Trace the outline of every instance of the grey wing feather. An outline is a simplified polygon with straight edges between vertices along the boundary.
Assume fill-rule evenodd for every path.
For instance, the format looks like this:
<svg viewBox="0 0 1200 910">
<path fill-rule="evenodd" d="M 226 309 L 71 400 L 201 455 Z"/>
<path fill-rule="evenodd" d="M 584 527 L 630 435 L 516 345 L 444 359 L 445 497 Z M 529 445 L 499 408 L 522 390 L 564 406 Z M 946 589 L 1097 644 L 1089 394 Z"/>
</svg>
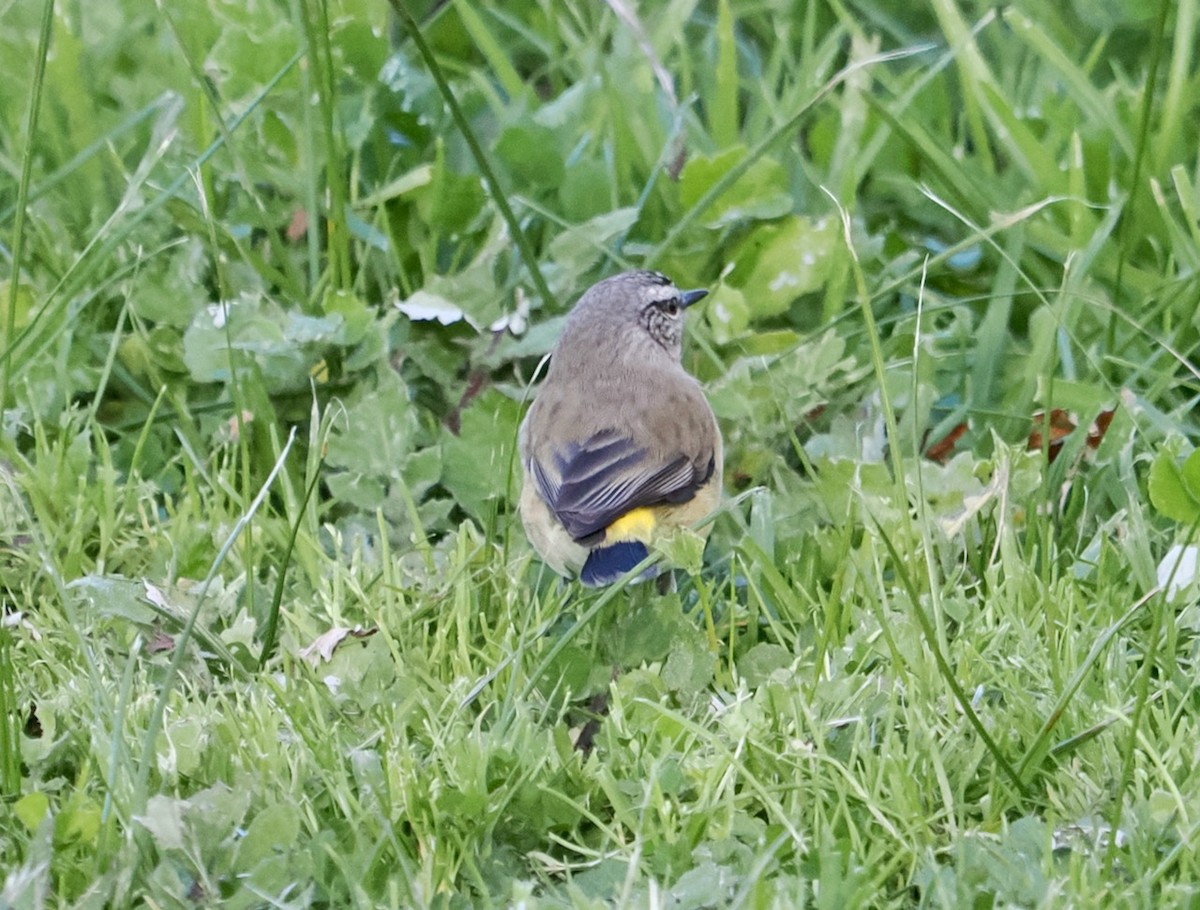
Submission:
<svg viewBox="0 0 1200 910">
<path fill-rule="evenodd" d="M 573 443 L 553 455 L 558 481 L 535 459 L 531 459 L 532 473 L 543 499 L 571 536 L 578 541 L 597 533 L 623 514 L 638 507 L 688 501 L 713 472 L 716 459 L 711 458 L 702 472 L 687 456 L 681 455 L 666 464 L 651 460 L 649 451 L 615 430 L 605 430 L 580 443 Z"/>
</svg>

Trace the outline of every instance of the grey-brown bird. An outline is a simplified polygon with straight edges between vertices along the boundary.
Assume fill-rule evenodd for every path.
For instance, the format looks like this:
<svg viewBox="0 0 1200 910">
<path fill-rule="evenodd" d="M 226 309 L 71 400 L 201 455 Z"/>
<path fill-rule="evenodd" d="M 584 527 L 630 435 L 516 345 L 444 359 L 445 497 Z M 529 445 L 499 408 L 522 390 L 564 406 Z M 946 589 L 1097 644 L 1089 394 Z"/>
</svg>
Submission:
<svg viewBox="0 0 1200 910">
<path fill-rule="evenodd" d="M 525 479 L 520 501 L 521 518 L 531 543 L 546 562 L 561 575 L 576 575 L 589 587 L 611 584 L 645 559 L 654 538 L 677 528 L 690 526 L 712 512 L 721 500 L 722 440 L 716 420 L 698 381 L 684 370 L 681 359 L 684 311 L 707 294 L 706 290 L 679 291 L 665 276 L 653 271 L 629 271 L 606 279 L 589 288 L 572 310 L 552 355 L 547 376 L 521 426 L 519 444 Z M 658 574 L 653 566 L 642 578 Z"/>
</svg>

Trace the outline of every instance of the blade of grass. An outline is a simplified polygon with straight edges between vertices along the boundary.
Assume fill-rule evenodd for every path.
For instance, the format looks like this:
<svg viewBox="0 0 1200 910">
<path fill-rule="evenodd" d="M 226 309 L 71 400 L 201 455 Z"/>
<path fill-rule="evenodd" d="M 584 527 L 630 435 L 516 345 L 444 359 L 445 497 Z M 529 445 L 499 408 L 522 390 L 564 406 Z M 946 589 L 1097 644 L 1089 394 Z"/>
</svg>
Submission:
<svg viewBox="0 0 1200 910">
<path fill-rule="evenodd" d="M 0 795 L 11 798 L 21 792 L 20 750 L 19 737 L 21 728 L 20 707 L 17 702 L 14 666 L 12 656 L 12 636 L 6 624 L 0 624 Z"/>
<path fill-rule="evenodd" d="M 1195 70 L 1194 57 L 1198 10 L 1196 0 L 1180 0 L 1176 5 L 1176 17 L 1171 29 L 1174 39 L 1167 83 L 1160 110 L 1160 119 L 1154 133 L 1157 150 L 1155 168 L 1162 169 L 1168 167 L 1186 148 L 1187 137 L 1190 131 L 1186 124 L 1191 112 L 1185 100 L 1191 93 L 1191 83 Z M 1160 8 L 1160 13 L 1169 5 L 1164 2 Z"/>
<path fill-rule="evenodd" d="M 1116 108 L 1093 83 L 1085 70 L 1069 58 L 1066 52 L 1038 23 L 1016 7 L 1006 7 L 1001 14 L 1005 24 L 1051 67 L 1058 72 L 1070 94 L 1076 101 L 1090 123 L 1101 125 L 1129 158 L 1135 156 L 1135 144 L 1120 120 Z"/>
<path fill-rule="evenodd" d="M 267 618 L 261 641 L 258 669 L 262 671 L 273 654 L 276 644 L 278 624 L 285 583 L 299 531 L 304 521 L 306 510 L 321 477 L 319 468 L 324 463 L 319 461 L 318 466 L 306 488 L 304 496 L 296 512 L 284 551 L 280 556 L 276 570 L 276 584 L 268 611 Z"/>
<path fill-rule="evenodd" d="M 977 35 L 981 26 L 969 30 L 955 0 L 933 0 L 930 4 L 955 57 L 958 71 L 963 81 L 962 101 L 971 138 L 984 176 L 991 178 L 995 173 L 995 163 L 992 156 L 990 138 L 984 125 L 980 102 L 984 88 L 992 86 L 995 80 L 978 46 Z M 988 9 L 983 16 L 984 23 L 995 22 L 995 10 Z"/>
<path fill-rule="evenodd" d="M 712 204 L 735 184 L 757 161 L 783 139 L 792 134 L 801 121 L 844 80 L 859 69 L 882 63 L 914 57 L 932 50 L 932 45 L 921 46 L 879 54 L 853 63 L 839 71 L 762 139 L 749 149 L 746 155 L 717 180 L 696 202 L 693 206 L 674 222 L 663 239 L 646 257 L 647 265 L 652 265 L 674 246 L 680 236 L 692 227 L 705 213 Z"/>
<path fill-rule="evenodd" d="M 525 83 L 516 70 L 500 42 L 491 32 L 475 8 L 474 4 L 457 0 L 452 0 L 454 9 L 475 45 L 483 55 L 496 79 L 510 100 L 519 99 L 525 92 Z"/>
<path fill-rule="evenodd" d="M 202 584 L 190 615 L 176 639 L 171 661 L 159 685 L 159 693 L 151 712 L 143 738 L 132 802 L 134 815 L 143 813 L 147 804 L 150 770 L 155 763 L 156 741 L 163 724 L 167 703 L 179 678 L 180 671 L 202 607 L 219 569 L 237 541 L 266 499 L 275 479 L 283 468 L 295 440 L 296 431 L 294 427 L 287 442 L 254 500 L 239 518 L 216 555 Z"/>
<path fill-rule="evenodd" d="M 233 130 L 221 114 L 221 101 L 213 81 L 204 70 L 205 64 L 191 53 L 191 43 L 182 35 L 167 5 L 157 0 L 157 5 L 192 75 L 193 82 L 207 99 L 212 118 L 229 154 L 246 199 L 250 200 L 259 216 L 257 226 L 264 234 L 272 252 L 272 261 L 279 264 L 281 271 L 275 276 L 291 296 L 303 299 L 303 285 L 293 263 L 293 259 L 280 236 L 276 220 L 267 210 L 260 193 L 255 192 L 253 182 L 244 165 L 243 156 L 234 140 Z M 220 280 L 222 275 L 221 258 L 215 244 L 215 232 L 204 199 L 212 192 L 213 183 L 206 175 L 208 168 L 206 163 L 195 168 L 195 181 L 204 212 L 204 220 L 208 223 L 213 245 L 213 268 L 218 277 L 222 296 L 228 296 L 228 291 Z"/>
<path fill-rule="evenodd" d="M 1009 780 L 1018 795 L 1027 796 L 1027 788 L 1014 768 L 1009 762 L 976 713 L 969 698 L 954 674 L 953 670 L 938 643 L 937 632 L 934 622 L 921 605 L 920 596 L 899 552 L 878 521 L 872 515 L 872 522 L 875 526 L 879 536 L 893 561 L 893 567 L 910 600 L 913 615 L 916 619 L 937 666 L 941 676 L 950 689 L 961 711 L 982 742 L 998 767 Z"/>
<path fill-rule="evenodd" d="M 1141 180 L 1147 151 L 1152 113 L 1156 110 L 1155 100 L 1156 88 L 1162 65 L 1168 11 L 1174 4 L 1169 0 L 1160 0 L 1148 68 L 1147 81 L 1143 93 L 1131 176 L 1119 236 L 1119 250 L 1113 296 L 1115 308 L 1122 308 L 1124 293 L 1123 278 L 1131 244 L 1141 242 L 1142 238 L 1132 238 L 1130 233 L 1136 229 L 1135 216 L 1141 192 Z M 1110 314 L 1106 350 L 1112 351 L 1116 346 L 1116 317 Z"/>
<path fill-rule="evenodd" d="M 1063 689 L 1035 738 L 1018 764 L 1016 771 L 1023 782 L 1030 783 L 1033 775 L 1045 757 L 1052 752 L 1050 739 L 1064 712 L 1092 670 L 1097 660 L 1118 632 L 1139 613 L 1147 602 L 1158 593 L 1158 589 L 1152 589 L 1142 596 L 1098 637 Z"/>
<path fill-rule="evenodd" d="M 54 0 L 44 0 L 37 50 L 34 57 L 34 72 L 29 94 L 29 102 L 25 127 L 25 139 L 18 185 L 15 218 L 13 230 L 11 268 L 0 346 L 5 355 L 11 349 L 16 327 L 16 312 L 24 249 L 25 227 L 33 162 L 37 154 L 36 140 L 43 85 L 53 21 Z M 7 405 L 11 365 L 8 357 L 0 357 L 0 415 Z"/>
<path fill-rule="evenodd" d="M 908 595 L 914 616 L 932 653 L 942 679 L 950 689 L 961 710 L 984 744 L 996 764 L 1015 787 L 1017 793 L 1024 796 L 1026 792 L 1021 780 L 979 718 L 943 652 L 937 625 L 921 604 L 920 595 L 906 567 L 906 562 L 874 516 L 869 516 L 893 561 L 893 567 Z M 852 240 L 848 213 L 838 204 L 843 226 L 845 243 L 850 254 L 862 314 L 871 351 L 888 437 L 893 442 L 889 447 L 896 493 L 896 505 L 908 528 L 906 539 L 916 539 L 906 488 L 903 458 L 897 442 L 900 438 L 896 417 L 888 395 L 883 354 L 879 334 L 862 270 Z"/>
<path fill-rule="evenodd" d="M 327 3 L 322 0 L 300 0 L 301 22 L 304 30 L 306 54 L 310 70 L 310 77 L 315 87 L 320 120 L 321 137 L 324 144 L 327 204 L 326 219 L 327 237 L 326 242 L 327 272 L 332 288 L 336 290 L 349 290 L 354 285 L 346 200 L 346 180 L 341 170 L 344 157 L 341 145 L 344 132 L 336 128 L 335 108 L 337 96 Z"/>
<path fill-rule="evenodd" d="M 79 169 L 96 157 L 111 150 L 120 138 L 135 130 L 153 115 L 161 111 L 170 100 L 170 93 L 164 93 L 127 117 L 120 123 L 87 145 L 51 175 L 41 180 L 29 190 L 26 204 L 32 203 L 42 198 L 52 189 L 71 178 Z M 15 202 L 4 209 L 0 209 L 0 223 L 7 222 L 18 210 Z"/>
<path fill-rule="evenodd" d="M 405 0 L 389 0 L 390 5 L 400 18 L 429 70 L 483 177 L 516 245 L 537 292 L 544 302 L 549 303 L 554 301 L 529 241 L 513 211 L 491 165 L 490 157 L 484 150 L 459 105 L 432 50 L 426 42 L 419 25 L 407 7 Z"/>
<path fill-rule="evenodd" d="M 96 272 L 116 258 L 119 247 L 133 232 L 135 228 L 179 195 L 182 188 L 193 181 L 192 174 L 212 158 L 224 145 L 224 136 L 219 136 L 153 199 L 122 220 L 127 212 L 127 201 L 136 198 L 151 175 L 148 169 L 141 169 L 136 180 L 126 188 L 125 199 L 77 256 L 47 296 L 45 301 L 15 339 L 8 335 L 0 355 L 0 369 L 13 362 L 17 371 L 26 360 L 38 357 L 53 340 L 56 332 L 45 332 L 47 337 L 38 339 L 35 334 L 44 320 L 72 303 L 76 295 L 84 294 L 83 300 L 75 305 L 84 306 L 93 296 L 85 293 Z M 230 131 L 235 133 L 302 57 L 302 51 L 297 51 L 247 105 L 245 110 L 230 123 Z M 177 116 L 182 108 L 177 104 L 172 106 L 171 117 Z M 161 145 L 155 152 L 155 160 L 161 157 L 165 150 Z M 164 143 L 170 139 L 163 136 Z"/>
<path fill-rule="evenodd" d="M 729 0 L 719 0 L 715 38 L 717 45 L 717 57 L 714 71 L 715 89 L 709 119 L 709 131 L 718 149 L 726 148 L 738 142 L 740 119 L 738 105 L 739 86 L 734 17 Z"/>
<path fill-rule="evenodd" d="M 1109 828 L 1112 833 L 1104 859 L 1105 875 L 1111 875 L 1116 861 L 1118 844 L 1117 836 L 1125 810 L 1126 799 L 1132 789 L 1135 766 L 1135 757 L 1139 736 L 1142 732 L 1142 719 L 1150 698 L 1151 678 L 1161 675 L 1162 669 L 1157 665 L 1161 634 L 1168 609 L 1153 610 L 1141 668 L 1135 680 L 1135 704 L 1129 720 L 1127 736 L 1121 748 L 1120 775 L 1112 794 L 1112 803 L 1108 821 Z M 1144 599 L 1159 593 L 1158 589 L 1152 589 Z"/>
</svg>

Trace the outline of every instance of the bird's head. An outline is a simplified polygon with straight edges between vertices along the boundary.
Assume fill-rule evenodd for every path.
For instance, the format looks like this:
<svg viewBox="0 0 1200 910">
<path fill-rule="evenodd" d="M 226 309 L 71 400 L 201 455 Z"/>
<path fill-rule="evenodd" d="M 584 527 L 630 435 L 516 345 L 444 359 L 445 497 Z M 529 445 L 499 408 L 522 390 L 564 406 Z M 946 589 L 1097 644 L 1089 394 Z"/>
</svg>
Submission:
<svg viewBox="0 0 1200 910">
<path fill-rule="evenodd" d="M 621 273 L 597 283 L 583 295 L 572 312 L 569 323 L 586 324 L 596 344 L 636 344 L 645 336 L 677 361 L 681 358 L 684 311 L 709 293 L 704 289 L 681 291 L 661 273 L 641 270 Z M 597 327 L 604 333 L 596 336 Z"/>
</svg>

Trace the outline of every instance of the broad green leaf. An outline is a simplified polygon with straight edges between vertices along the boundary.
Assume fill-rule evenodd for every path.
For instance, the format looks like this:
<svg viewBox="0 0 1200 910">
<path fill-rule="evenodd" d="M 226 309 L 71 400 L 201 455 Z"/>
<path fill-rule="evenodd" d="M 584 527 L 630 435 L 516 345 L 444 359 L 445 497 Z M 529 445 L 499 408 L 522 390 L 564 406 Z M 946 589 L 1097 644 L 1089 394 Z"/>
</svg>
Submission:
<svg viewBox="0 0 1200 910">
<path fill-rule="evenodd" d="M 325 295 L 322 305 L 325 313 L 340 320 L 340 324 L 334 327 L 333 338 L 338 344 L 351 345 L 358 344 L 366 335 L 375 317 L 372 311 L 361 298 L 351 292 L 331 288 Z"/>
<path fill-rule="evenodd" d="M 169 326 L 184 330 L 207 301 L 206 280 L 210 267 L 207 245 L 194 237 L 179 246 L 147 260 L 142 266 L 137 285 L 137 292 L 130 297 L 131 308 L 138 316 L 155 324 Z"/>
<path fill-rule="evenodd" d="M 590 680 L 595 663 L 594 655 L 577 646 L 569 645 L 561 650 L 554 660 L 547 668 L 545 674 L 539 682 L 539 688 L 544 696 L 569 697 L 575 698 L 592 693 L 593 689 L 599 690 L 607 688 L 611 674 L 611 667 L 606 665 L 602 667 L 603 673 L 603 684 L 598 687 L 591 687 Z"/>
<path fill-rule="evenodd" d="M 727 281 L 742 291 L 751 310 L 752 318 L 777 315 L 786 311 L 796 298 L 821 289 L 839 264 L 840 226 L 836 218 L 828 217 L 814 220 L 806 216 L 793 216 L 777 223 L 759 225 L 739 247 L 733 258 L 738 265 L 728 276 Z"/>
<path fill-rule="evenodd" d="M 397 374 L 387 369 L 380 372 L 375 388 L 363 388 L 347 407 L 344 420 L 336 423 L 328 445 L 327 462 L 332 466 L 348 468 L 366 474 L 382 475 L 392 472 L 413 448 L 417 419 L 405 384 Z"/>
<path fill-rule="evenodd" d="M 703 633 L 691 625 L 677 634 L 662 670 L 662 679 L 670 690 L 687 695 L 695 695 L 707 687 L 714 677 L 717 656 L 710 651 Z"/>
<path fill-rule="evenodd" d="M 720 228 L 745 220 L 778 218 L 792 210 L 793 202 L 787 172 L 775 159 L 760 157 L 731 186 L 717 197 L 701 214 L 701 221 L 710 228 Z M 712 156 L 699 156 L 691 158 L 681 172 L 679 185 L 681 204 L 689 209 L 698 203 L 707 192 L 747 154 L 745 146 L 737 146 Z"/>
<path fill-rule="evenodd" d="M 589 219 L 610 210 L 613 203 L 613 192 L 608 171 L 601 162 L 586 158 L 571 165 L 566 169 L 563 180 L 558 189 L 561 210 L 574 220 Z"/>
<path fill-rule="evenodd" d="M 520 404 L 492 390 L 479 397 L 462 413 L 460 432 L 456 435 L 444 430 L 441 444 L 442 454 L 442 483 L 453 496 L 457 504 L 482 523 L 486 521 L 489 511 L 487 504 L 496 499 L 516 498 L 520 487 L 520 467 L 514 451 L 521 414 Z"/>
<path fill-rule="evenodd" d="M 242 367 L 250 360 L 258 366 L 269 392 L 308 388 L 312 368 L 320 360 L 316 347 L 331 342 L 341 324 L 340 317 L 325 320 L 306 316 L 294 310 L 284 310 L 279 304 L 247 293 L 233 301 L 210 305 L 196 315 L 183 337 L 183 359 L 194 381 L 200 383 L 226 382 L 230 377 L 230 367 Z"/>
<path fill-rule="evenodd" d="M 767 680 L 774 671 L 789 666 L 794 658 L 793 654 L 785 648 L 772 642 L 759 642 L 737 660 L 737 670 L 751 688 L 756 688 Z"/>
<path fill-rule="evenodd" d="M 158 613 L 147 603 L 145 583 L 135 580 L 112 576 L 87 575 L 70 582 L 69 589 L 83 600 L 89 613 L 94 615 L 118 617 L 141 625 L 150 625 L 158 619 Z"/>
<path fill-rule="evenodd" d="M 628 207 L 606 212 L 576 226 L 567 228 L 554 237 L 549 246 L 547 259 L 555 273 L 554 286 L 559 287 L 574 284 L 581 275 L 593 267 L 605 254 L 609 242 L 615 237 L 626 231 L 637 221 L 638 213 L 636 208 Z"/>
<path fill-rule="evenodd" d="M 507 127 L 500 135 L 495 144 L 495 154 L 512 177 L 517 187 L 524 190 L 541 190 L 548 187 L 555 187 L 561 182 L 565 169 L 563 156 L 559 149 L 559 134 L 550 128 L 530 122 Z"/>
<path fill-rule="evenodd" d="M 49 812 L 49 800 L 45 793 L 37 790 L 27 793 L 14 803 L 12 809 L 15 816 L 31 831 L 36 829 Z"/>
<path fill-rule="evenodd" d="M 1192 501 L 1200 502 L 1200 450 L 1194 450 L 1183 463 L 1181 470 L 1181 474 L 1184 485 Z"/>
<path fill-rule="evenodd" d="M 55 816 L 55 842 L 61 845 L 75 844 L 88 845 L 95 841 L 101 822 L 101 810 L 99 805 L 81 791 L 76 791 Z"/>
<path fill-rule="evenodd" d="M 278 851 L 285 851 L 292 848 L 299 834 L 300 826 L 299 810 L 294 806 L 284 803 L 276 803 L 258 812 L 249 823 L 243 836 L 239 842 L 235 866 L 239 871 L 248 872 L 262 861 Z"/>
<path fill-rule="evenodd" d="M 660 537 L 654 541 L 654 549 L 663 554 L 665 564 L 696 575 L 701 570 L 705 545 L 705 538 L 690 528 L 679 528 L 670 533 Z"/>
<path fill-rule="evenodd" d="M 182 850 L 185 843 L 184 807 L 188 804 L 186 800 L 180 800 L 165 795 L 155 794 L 148 799 L 145 814 L 133 818 L 148 830 L 160 850 Z"/>
<path fill-rule="evenodd" d="M 429 183 L 413 187 L 412 192 L 422 224 L 428 229 L 448 234 L 466 230 L 481 213 L 486 199 L 482 186 L 478 178 L 452 172 L 446 163 L 444 146 L 440 138 L 436 148 L 436 158 Z"/>
<path fill-rule="evenodd" d="M 242 98 L 250 95 L 266 84 L 287 61 L 294 50 L 293 23 L 289 17 L 281 16 L 264 4 L 238 4 L 236 8 L 226 7 L 223 25 L 204 62 L 205 73 L 212 79 L 223 97 Z"/>
<path fill-rule="evenodd" d="M 671 907 L 696 909 L 705 907 L 724 906 L 730 901 L 740 881 L 740 877 L 728 866 L 718 865 L 709 860 L 691 868 L 671 887 L 669 901 Z"/>
<path fill-rule="evenodd" d="M 1161 515 L 1190 526 L 1200 520 L 1200 450 L 1194 450 L 1180 466 L 1174 453 L 1165 448 L 1159 452 L 1151 466 L 1148 484 L 1149 496 L 1154 507 Z"/>
<path fill-rule="evenodd" d="M 720 344 L 727 344 L 745 333 L 749 325 L 750 310 L 743 292 L 723 282 L 713 291 L 705 302 L 704 311 L 705 317 L 712 331 L 714 341 Z"/>
<path fill-rule="evenodd" d="M 680 610 L 678 598 L 674 597 L 655 598 L 651 603 L 623 613 L 614 624 L 613 630 L 606 642 L 609 648 L 612 662 L 623 667 L 635 667 L 645 662 L 661 660 L 669 653 L 677 638 L 691 627 Z"/>
</svg>

